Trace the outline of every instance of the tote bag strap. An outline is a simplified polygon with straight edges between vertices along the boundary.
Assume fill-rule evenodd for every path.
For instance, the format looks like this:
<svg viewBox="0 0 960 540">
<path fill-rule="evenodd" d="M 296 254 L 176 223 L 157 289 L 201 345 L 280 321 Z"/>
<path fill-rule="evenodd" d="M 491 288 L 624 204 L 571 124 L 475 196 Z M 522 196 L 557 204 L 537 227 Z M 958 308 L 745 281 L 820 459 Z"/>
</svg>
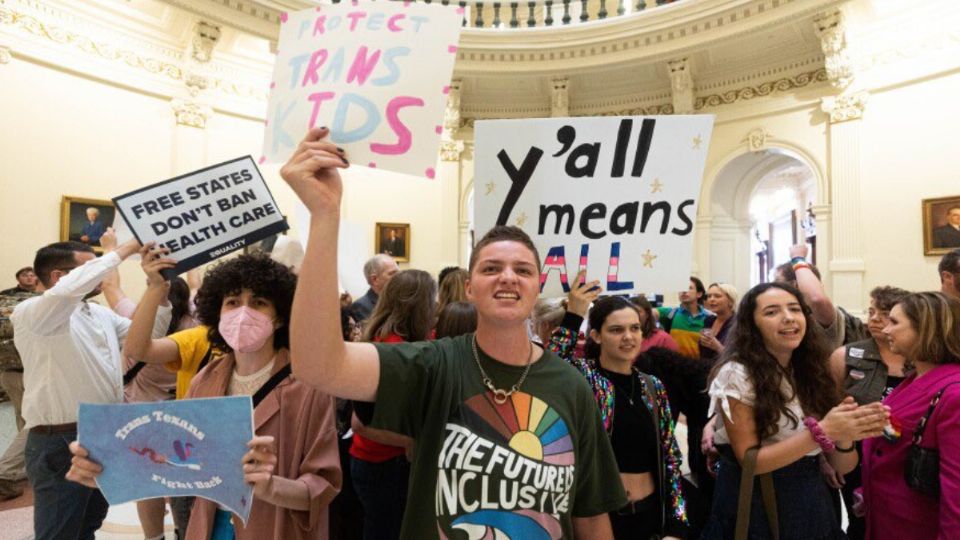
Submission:
<svg viewBox="0 0 960 540">
<path fill-rule="evenodd" d="M 761 446 L 757 445 L 747 450 L 743 457 L 736 525 L 735 540 L 748 540 L 748 536 L 756 463 L 757 455 Z M 770 473 L 759 475 L 761 494 L 773 538 L 779 540 L 779 528 L 775 493 L 773 481 Z"/>
</svg>

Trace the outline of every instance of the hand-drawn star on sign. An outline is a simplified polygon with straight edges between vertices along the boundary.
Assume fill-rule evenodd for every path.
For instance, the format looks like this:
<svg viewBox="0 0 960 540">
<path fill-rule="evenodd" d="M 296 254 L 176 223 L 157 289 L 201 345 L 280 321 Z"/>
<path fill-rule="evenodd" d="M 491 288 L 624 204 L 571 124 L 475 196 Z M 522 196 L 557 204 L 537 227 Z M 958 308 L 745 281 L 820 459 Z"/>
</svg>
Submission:
<svg viewBox="0 0 960 540">
<path fill-rule="evenodd" d="M 660 181 L 659 178 L 656 178 L 651 185 L 651 189 L 652 189 L 651 193 L 655 193 L 662 192 L 662 189 L 663 185 Z"/>
<path fill-rule="evenodd" d="M 493 193 L 496 187 L 495 183 L 491 181 L 486 184 L 485 183 L 486 190 L 485 195 L 489 195 Z"/>
<path fill-rule="evenodd" d="M 644 261 L 643 262 L 643 266 L 646 267 L 653 268 L 653 262 L 657 257 L 657 255 L 652 254 L 649 248 L 642 256 Z"/>
<path fill-rule="evenodd" d="M 693 138 L 692 142 L 693 146 L 692 149 L 696 149 L 696 150 L 700 149 L 700 146 L 702 142 L 702 138 L 699 134 Z"/>
<path fill-rule="evenodd" d="M 516 220 L 516 224 L 518 227 L 522 227 L 525 223 L 527 221 L 528 217 L 523 211 L 517 218 Z"/>
</svg>

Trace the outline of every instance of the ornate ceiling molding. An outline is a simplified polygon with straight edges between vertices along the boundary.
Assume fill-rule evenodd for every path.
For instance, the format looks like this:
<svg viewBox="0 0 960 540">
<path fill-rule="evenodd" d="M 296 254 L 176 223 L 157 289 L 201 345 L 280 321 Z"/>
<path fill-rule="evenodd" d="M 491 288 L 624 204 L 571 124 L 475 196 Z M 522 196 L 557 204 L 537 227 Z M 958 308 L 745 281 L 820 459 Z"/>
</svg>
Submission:
<svg viewBox="0 0 960 540">
<path fill-rule="evenodd" d="M 195 53 L 199 45 L 207 57 L 211 56 L 216 39 L 211 39 L 211 27 L 202 23 L 196 27 L 195 37 L 200 43 L 192 43 L 187 51 L 170 48 L 158 49 L 155 44 L 143 42 L 144 48 L 155 50 L 169 61 L 103 40 L 96 39 L 56 24 L 41 19 L 34 15 L 14 10 L 0 3 L 0 25 L 4 25 L 15 31 L 25 32 L 37 38 L 60 46 L 69 47 L 96 58 L 116 62 L 119 66 L 161 77 L 169 81 L 183 83 L 192 88 L 203 90 L 209 88 L 225 94 L 245 99 L 266 102 L 269 90 L 224 77 L 205 76 L 198 78 L 198 74 L 185 69 L 187 56 Z M 206 72 L 222 75 L 237 71 L 214 61 L 199 62 L 191 58 L 197 65 L 203 65 Z"/>
<path fill-rule="evenodd" d="M 28 32 L 38 37 L 63 45 L 71 46 L 85 53 L 98 56 L 103 59 L 122 62 L 130 67 L 140 69 L 153 74 L 161 75 L 174 80 L 182 80 L 184 74 L 178 65 L 154 58 L 142 56 L 131 50 L 118 47 L 110 43 L 94 40 L 88 37 L 40 20 L 30 15 L 12 10 L 0 4 L 0 24 L 9 25 L 16 29 Z"/>
<path fill-rule="evenodd" d="M 821 101 L 821 110 L 829 115 L 830 123 L 837 123 L 861 119 L 869 98 L 869 93 L 862 90 L 861 92 L 851 93 L 833 97 L 824 97 Z"/>
<path fill-rule="evenodd" d="M 757 85 L 753 85 L 712 95 L 697 97 L 694 108 L 698 111 L 705 108 L 712 108 L 771 95 L 776 92 L 784 92 L 801 88 L 817 83 L 829 81 L 826 68 L 821 68 L 814 71 L 805 72 L 791 77 L 782 78 Z"/>
</svg>

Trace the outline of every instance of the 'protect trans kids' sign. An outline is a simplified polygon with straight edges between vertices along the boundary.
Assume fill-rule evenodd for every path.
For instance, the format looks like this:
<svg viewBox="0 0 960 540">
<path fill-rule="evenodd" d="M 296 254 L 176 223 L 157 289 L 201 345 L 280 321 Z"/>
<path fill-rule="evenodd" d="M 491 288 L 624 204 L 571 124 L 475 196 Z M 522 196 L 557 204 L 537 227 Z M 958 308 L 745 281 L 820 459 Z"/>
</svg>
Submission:
<svg viewBox="0 0 960 540">
<path fill-rule="evenodd" d="M 330 141 L 345 149 L 351 164 L 384 169 L 419 176 L 434 177 L 443 119 L 462 21 L 463 8 L 407 2 L 362 2 L 352 1 L 282 15 L 277 57 L 272 79 L 262 161 L 279 162 L 287 160 L 309 128 L 323 126 L 330 127 Z"/>
</svg>

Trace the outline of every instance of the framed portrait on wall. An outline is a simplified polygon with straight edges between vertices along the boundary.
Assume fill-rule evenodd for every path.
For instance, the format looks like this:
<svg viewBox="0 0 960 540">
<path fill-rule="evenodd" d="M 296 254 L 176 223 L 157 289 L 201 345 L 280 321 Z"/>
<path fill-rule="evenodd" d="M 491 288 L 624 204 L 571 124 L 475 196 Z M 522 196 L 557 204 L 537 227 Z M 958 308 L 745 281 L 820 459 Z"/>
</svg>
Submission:
<svg viewBox="0 0 960 540">
<path fill-rule="evenodd" d="M 960 195 L 955 196 L 927 199 L 922 200 L 924 251 L 924 255 L 941 255 L 960 247 Z"/>
<path fill-rule="evenodd" d="M 392 223 L 376 223 L 375 238 L 375 250 L 377 254 L 386 254 L 391 256 L 399 262 L 409 262 L 410 246 L 411 237 L 409 224 Z"/>
<path fill-rule="evenodd" d="M 100 238 L 113 223 L 115 215 L 115 208 L 112 201 L 70 196 L 63 196 L 61 203 L 60 241 L 77 241 L 91 246 L 97 254 L 103 252 L 100 242 Z"/>
</svg>

